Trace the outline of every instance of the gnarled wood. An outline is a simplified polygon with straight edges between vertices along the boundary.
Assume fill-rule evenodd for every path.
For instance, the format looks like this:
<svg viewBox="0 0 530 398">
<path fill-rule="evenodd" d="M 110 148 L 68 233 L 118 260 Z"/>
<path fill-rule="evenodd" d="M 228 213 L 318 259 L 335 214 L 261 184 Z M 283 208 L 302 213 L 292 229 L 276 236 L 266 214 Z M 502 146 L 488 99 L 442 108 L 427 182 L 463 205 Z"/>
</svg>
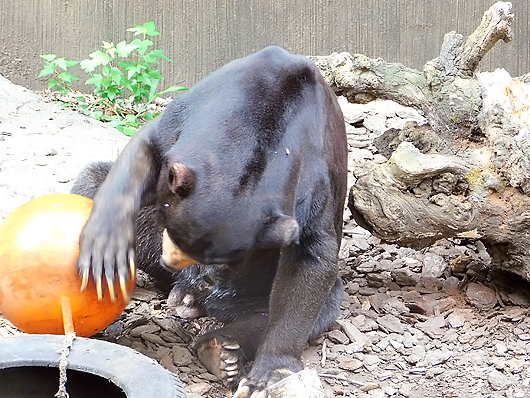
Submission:
<svg viewBox="0 0 530 398">
<path fill-rule="evenodd" d="M 426 63 L 422 72 L 403 66 L 348 53 L 334 54 L 327 57 L 313 57 L 326 79 L 338 93 L 344 94 L 352 102 L 365 102 L 372 99 L 389 99 L 422 111 L 427 121 L 426 125 L 420 126 L 410 123 L 400 130 L 390 129 L 374 140 L 378 150 L 390 159 L 359 178 L 350 191 L 349 206 L 359 223 L 367 225 L 382 239 L 408 245 L 425 246 L 441 238 L 481 239 L 488 249 L 492 262 L 484 265 L 510 270 L 530 280 L 530 86 L 525 83 L 530 80 L 527 75 L 513 80 L 505 70 L 477 74 L 477 68 L 484 55 L 500 40 L 507 42 L 512 38 L 511 23 L 511 2 L 497 2 L 485 14 L 478 28 L 467 38 L 452 31 L 446 35 L 439 57 Z"/>
</svg>

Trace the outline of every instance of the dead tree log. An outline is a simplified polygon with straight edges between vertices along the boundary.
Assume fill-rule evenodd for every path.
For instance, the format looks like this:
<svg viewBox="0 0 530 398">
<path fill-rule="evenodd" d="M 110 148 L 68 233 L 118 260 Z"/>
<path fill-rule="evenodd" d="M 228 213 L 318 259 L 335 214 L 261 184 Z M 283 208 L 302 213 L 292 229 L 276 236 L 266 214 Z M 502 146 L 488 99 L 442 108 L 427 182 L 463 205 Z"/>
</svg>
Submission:
<svg viewBox="0 0 530 398">
<path fill-rule="evenodd" d="M 379 152 L 390 158 L 387 162 L 376 166 L 367 174 L 359 178 L 350 191 L 349 207 L 361 222 L 369 225 L 375 234 L 384 240 L 419 247 L 426 246 L 441 238 L 481 239 L 493 260 L 489 265 L 514 272 L 530 281 L 530 97 L 529 74 L 514 80 L 503 69 L 488 73 L 478 73 L 477 68 L 484 55 L 500 40 L 507 42 L 512 38 L 511 23 L 511 2 L 498 2 L 485 12 L 479 27 L 466 39 L 453 31 L 446 35 L 438 58 L 426 63 L 422 71 L 356 54 L 342 53 L 312 58 L 330 85 L 351 102 L 363 103 L 378 99 L 388 99 L 420 110 L 428 122 L 424 125 L 407 124 L 402 130 L 389 129 L 376 142 Z"/>
</svg>

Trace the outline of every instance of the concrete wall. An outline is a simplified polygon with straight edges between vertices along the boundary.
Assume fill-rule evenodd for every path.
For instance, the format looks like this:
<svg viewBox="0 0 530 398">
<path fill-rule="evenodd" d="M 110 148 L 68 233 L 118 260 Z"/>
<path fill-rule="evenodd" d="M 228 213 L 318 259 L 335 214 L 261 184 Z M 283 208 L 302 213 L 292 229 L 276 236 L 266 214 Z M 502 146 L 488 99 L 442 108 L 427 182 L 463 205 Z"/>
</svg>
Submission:
<svg viewBox="0 0 530 398">
<path fill-rule="evenodd" d="M 164 61 L 161 65 L 167 84 L 181 84 L 189 86 L 228 61 L 245 55 L 271 44 L 279 45 L 294 53 L 318 55 L 344 51 L 360 53 L 417 68 L 421 68 L 425 62 L 437 56 L 445 33 L 454 30 L 465 35 L 470 34 L 479 23 L 485 10 L 493 4 L 493 0 L 228 0 L 149 0 L 0 0 L 0 72 L 14 82 L 35 89 L 45 88 L 45 79 L 35 80 L 43 64 L 40 54 L 55 53 L 66 58 L 80 60 L 88 57 L 89 53 L 99 48 L 102 40 L 118 42 L 133 36 L 124 29 L 153 20 L 162 35 L 154 40 L 158 48 L 164 49 L 173 63 Z M 497 67 L 505 67 L 513 76 L 530 72 L 529 36 L 530 0 L 515 0 L 513 10 L 516 17 L 514 23 L 514 40 L 508 44 L 498 43 L 481 65 L 481 70 L 492 70 Z"/>
</svg>

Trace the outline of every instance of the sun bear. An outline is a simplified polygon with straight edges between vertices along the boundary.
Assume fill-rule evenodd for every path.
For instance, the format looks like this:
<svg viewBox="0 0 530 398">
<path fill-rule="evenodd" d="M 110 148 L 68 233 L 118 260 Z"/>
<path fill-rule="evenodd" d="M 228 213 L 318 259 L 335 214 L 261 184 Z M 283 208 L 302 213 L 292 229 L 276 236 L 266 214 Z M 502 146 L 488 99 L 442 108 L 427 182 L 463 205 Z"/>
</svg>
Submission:
<svg viewBox="0 0 530 398">
<path fill-rule="evenodd" d="M 72 192 L 94 197 L 93 210 L 81 234 L 78 267 L 84 286 L 91 275 L 101 293 L 101 283 L 107 283 L 112 296 L 116 285 L 123 287 L 136 265 L 160 273 L 158 279 L 168 279 L 169 302 L 179 308 L 182 316 L 213 315 L 227 324 L 200 337 L 197 346 L 198 357 L 210 371 L 233 383 L 240 382 L 234 397 L 245 397 L 266 392 L 269 385 L 302 368 L 301 353 L 307 341 L 328 329 L 339 314 L 343 288 L 338 272 L 338 254 L 341 238 L 347 174 L 347 147 L 344 120 L 335 96 L 314 64 L 304 56 L 290 54 L 279 47 L 268 47 L 254 54 L 231 62 L 214 72 L 168 105 L 165 111 L 135 134 L 112 165 L 96 164 L 88 167 L 80 176 Z"/>
</svg>

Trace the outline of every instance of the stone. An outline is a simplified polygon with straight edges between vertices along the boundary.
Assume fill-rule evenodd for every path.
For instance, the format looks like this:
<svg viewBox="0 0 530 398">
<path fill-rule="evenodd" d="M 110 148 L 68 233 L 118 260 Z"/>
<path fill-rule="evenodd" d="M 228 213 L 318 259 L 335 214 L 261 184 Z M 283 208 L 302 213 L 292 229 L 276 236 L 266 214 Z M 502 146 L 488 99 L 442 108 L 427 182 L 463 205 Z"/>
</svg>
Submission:
<svg viewBox="0 0 530 398">
<path fill-rule="evenodd" d="M 444 347 L 443 349 L 439 349 L 430 351 L 427 352 L 425 356 L 425 361 L 430 364 L 428 365 L 435 366 L 444 363 L 453 355 L 453 352 Z"/>
<path fill-rule="evenodd" d="M 498 391 L 506 390 L 511 384 L 510 380 L 502 373 L 497 370 L 493 370 L 489 373 L 488 377 L 488 381 L 492 389 Z"/>
<path fill-rule="evenodd" d="M 368 130 L 372 132 L 377 136 L 382 134 L 388 129 L 386 125 L 386 118 L 378 115 L 368 115 L 364 120 L 363 124 Z"/>
<path fill-rule="evenodd" d="M 422 271 L 422 277 L 431 278 L 440 278 L 444 273 L 448 269 L 449 265 L 442 256 L 437 254 L 429 252 L 425 254 L 424 263 Z"/>
<path fill-rule="evenodd" d="M 340 96 L 337 98 L 343 114 L 346 123 L 350 124 L 354 124 L 364 120 L 365 116 L 365 108 L 363 105 L 359 104 L 350 103 L 344 96 Z"/>
<path fill-rule="evenodd" d="M 144 324 L 146 325 L 141 325 L 134 328 L 130 331 L 130 335 L 134 337 L 140 337 L 142 334 L 147 333 L 155 333 L 159 331 L 160 327 L 156 325 L 152 324 Z"/>
<path fill-rule="evenodd" d="M 484 285 L 476 283 L 469 283 L 467 287 L 466 294 L 466 298 L 469 303 L 474 306 L 481 310 L 490 310 L 494 308 L 497 302 L 496 294 L 494 290 Z"/>
<path fill-rule="evenodd" d="M 448 322 L 452 328 L 459 328 L 463 326 L 464 324 L 464 319 L 458 314 L 452 313 L 454 314 L 449 315 L 447 319 Z"/>
<path fill-rule="evenodd" d="M 177 366 L 184 366 L 188 365 L 193 362 L 193 357 L 192 355 L 187 348 L 182 346 L 176 345 L 175 344 L 172 348 L 173 356 L 173 363 Z"/>
<path fill-rule="evenodd" d="M 415 286 L 419 282 L 420 276 L 416 273 L 412 272 L 409 268 L 403 268 L 401 269 L 396 269 L 391 271 L 391 275 L 393 279 L 398 285 L 403 286 Z"/>
<path fill-rule="evenodd" d="M 341 344 L 348 344 L 350 341 L 348 337 L 342 332 L 339 330 L 331 330 L 327 335 L 328 338 L 333 342 Z"/>
<path fill-rule="evenodd" d="M 191 394 L 196 394 L 201 397 L 204 397 L 211 389 L 211 385 L 205 382 L 201 382 L 199 383 L 195 383 L 187 385 L 186 390 L 188 392 Z"/>
<path fill-rule="evenodd" d="M 446 324 L 446 321 L 442 315 L 427 319 L 425 322 L 417 322 L 416 327 L 427 334 L 433 338 L 441 338 L 445 333 L 444 328 Z"/>
<path fill-rule="evenodd" d="M 423 360 L 425 356 L 426 352 L 424 347 L 422 346 L 416 346 L 412 349 L 412 353 L 404 359 L 409 363 L 413 365 L 414 365 Z"/>
<path fill-rule="evenodd" d="M 363 366 L 363 362 L 359 360 L 348 355 L 338 355 L 338 364 L 339 368 L 346 370 L 354 371 L 362 367 Z"/>
<path fill-rule="evenodd" d="M 358 342 L 362 344 L 363 344 L 368 340 L 367 336 L 362 333 L 353 323 L 348 320 L 338 320 L 337 323 L 339 323 L 343 331 L 348 337 L 350 341 L 354 342 Z"/>
<path fill-rule="evenodd" d="M 444 281 L 442 285 L 442 291 L 443 291 L 449 294 L 454 295 L 458 293 L 459 291 L 458 287 L 460 282 L 460 280 L 454 276 L 451 276 L 444 280 Z"/>
<path fill-rule="evenodd" d="M 384 331 L 388 331 L 400 334 L 403 334 L 404 330 L 403 326 L 398 318 L 392 315 L 388 314 L 378 318 L 377 322 L 381 327 Z"/>
</svg>

